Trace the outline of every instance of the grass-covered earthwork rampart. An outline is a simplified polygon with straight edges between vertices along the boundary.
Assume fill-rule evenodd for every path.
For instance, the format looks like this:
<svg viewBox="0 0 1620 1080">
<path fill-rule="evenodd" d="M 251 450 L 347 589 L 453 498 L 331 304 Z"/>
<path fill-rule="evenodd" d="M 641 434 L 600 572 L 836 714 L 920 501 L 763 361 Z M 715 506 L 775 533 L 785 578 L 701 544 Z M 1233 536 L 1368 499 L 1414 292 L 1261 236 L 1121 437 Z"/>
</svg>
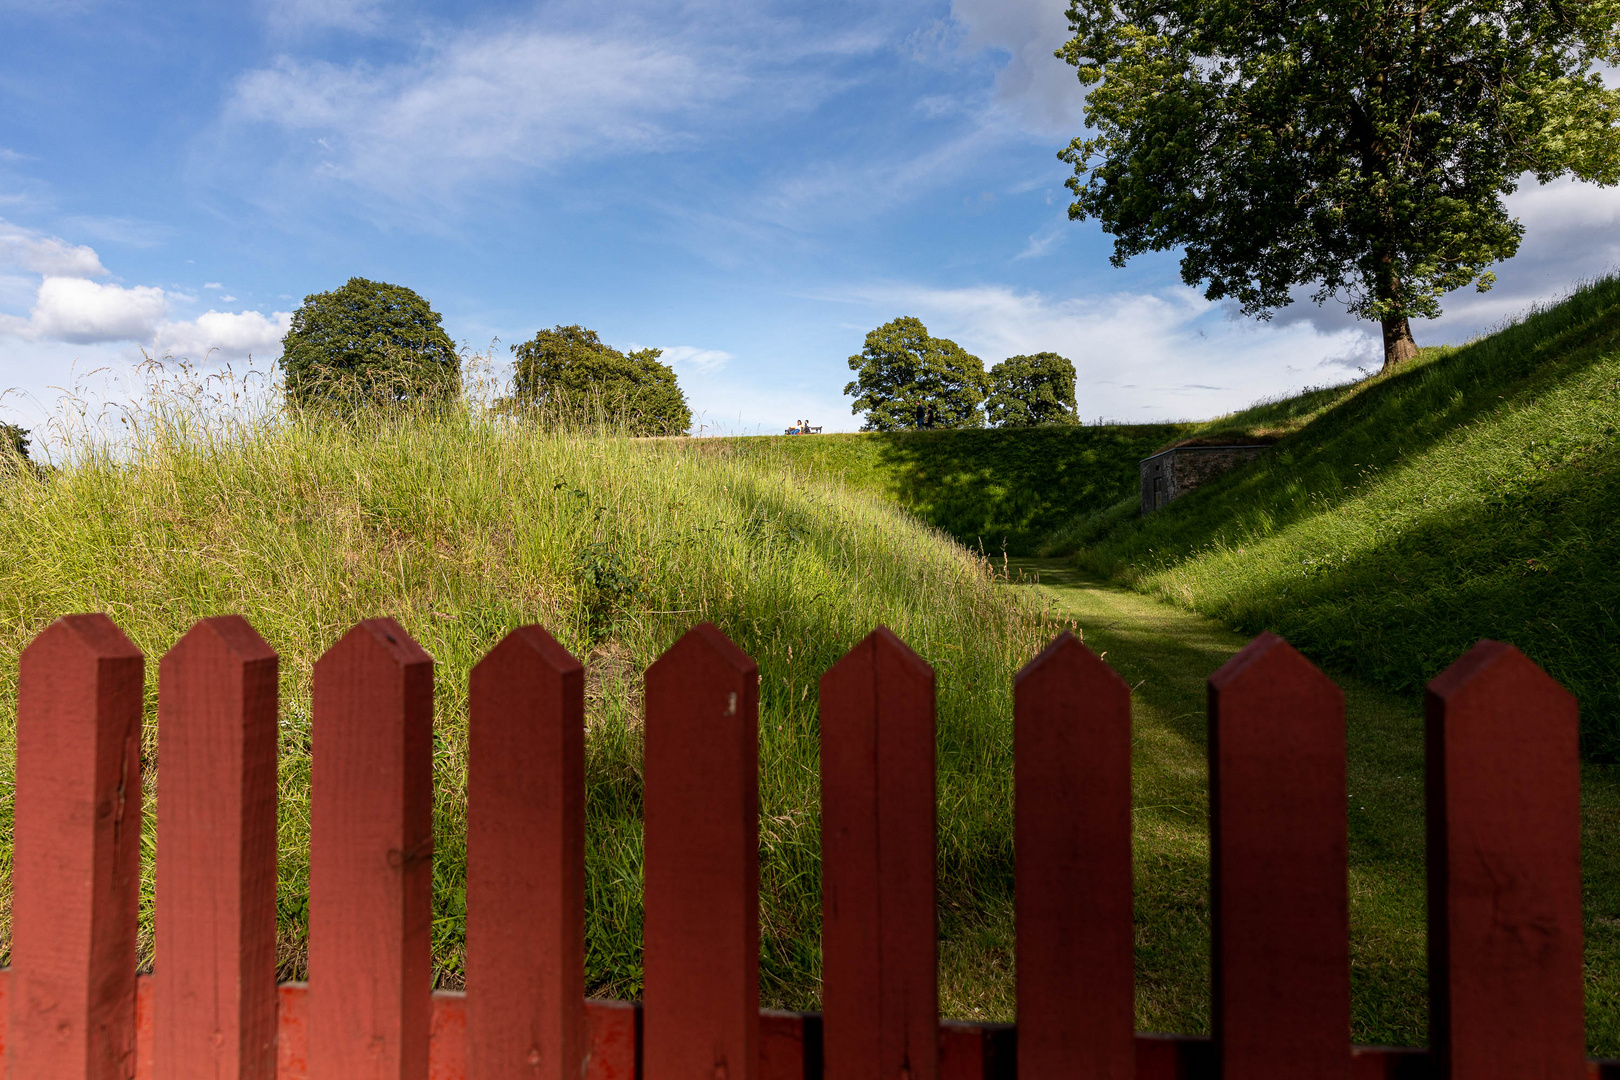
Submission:
<svg viewBox="0 0 1620 1080">
<path fill-rule="evenodd" d="M 1516 644 L 1580 697 L 1585 755 L 1595 761 L 1620 759 L 1620 277 L 1584 286 L 1566 300 L 1465 346 L 1430 350 L 1387 376 L 1267 404 L 1206 424 L 1199 434 L 1264 432 L 1283 436 L 1275 448 L 1256 461 L 1143 518 L 1130 500 L 1070 524 L 1060 548 L 1075 552 L 1079 565 L 1211 616 L 1243 631 L 1277 630 L 1319 663 L 1412 693 L 1482 636 Z"/>
<path fill-rule="evenodd" d="M 867 433 L 702 440 L 693 447 L 704 453 L 793 462 L 814 478 L 840 481 L 851 488 L 878 493 L 977 551 L 998 558 L 1003 551 L 1015 555 L 1032 553 L 1052 528 L 1107 507 L 1139 489 L 1139 460 L 1193 429 L 1187 423 Z"/>
<path fill-rule="evenodd" d="M 537 431 L 470 413 L 338 423 L 271 415 L 223 424 L 182 405 L 133 416 L 134 434 L 117 450 L 72 444 L 60 469 L 0 474 L 0 837 L 9 837 L 18 653 L 58 614 L 107 611 L 147 654 L 147 862 L 162 801 L 162 762 L 156 759 L 156 660 L 202 615 L 242 613 L 281 655 L 280 966 L 284 978 L 304 974 L 312 663 L 356 620 L 390 613 L 436 657 L 434 955 L 440 985 L 459 984 L 463 927 L 467 676 L 472 665 L 511 628 L 537 620 L 588 664 L 588 983 L 593 993 L 636 997 L 640 983 L 640 672 L 694 622 L 711 619 L 760 663 L 762 1000 L 778 1006 L 814 1006 L 819 990 L 819 875 L 817 678 L 876 624 L 886 624 L 937 668 L 943 1007 L 956 1015 L 1004 1014 L 1010 961 L 1011 837 L 1010 691 L 1012 675 L 1058 628 L 994 580 L 985 562 L 876 496 L 810 481 L 782 460 L 696 455 L 677 443 Z M 151 961 L 151 865 L 143 894 L 143 959 Z"/>
</svg>

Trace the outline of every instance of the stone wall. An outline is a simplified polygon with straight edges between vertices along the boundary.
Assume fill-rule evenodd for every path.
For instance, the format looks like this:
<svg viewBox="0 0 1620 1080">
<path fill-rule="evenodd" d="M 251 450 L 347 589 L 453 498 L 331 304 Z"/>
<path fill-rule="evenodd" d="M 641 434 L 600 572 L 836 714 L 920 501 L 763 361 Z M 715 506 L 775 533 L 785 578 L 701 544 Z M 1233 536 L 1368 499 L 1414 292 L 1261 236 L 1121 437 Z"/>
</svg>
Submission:
<svg viewBox="0 0 1620 1080">
<path fill-rule="evenodd" d="M 1141 491 L 1141 513 L 1147 514 L 1209 481 L 1253 459 L 1269 447 L 1265 445 L 1229 445 L 1225 446 L 1188 446 L 1176 447 L 1140 461 Z"/>
</svg>

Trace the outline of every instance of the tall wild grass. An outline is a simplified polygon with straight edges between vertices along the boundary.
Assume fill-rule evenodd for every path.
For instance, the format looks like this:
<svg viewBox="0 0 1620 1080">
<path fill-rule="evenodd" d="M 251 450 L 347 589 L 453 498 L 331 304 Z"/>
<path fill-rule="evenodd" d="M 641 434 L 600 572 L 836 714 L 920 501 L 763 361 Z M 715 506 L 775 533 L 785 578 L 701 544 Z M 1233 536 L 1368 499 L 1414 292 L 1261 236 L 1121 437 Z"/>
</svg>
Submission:
<svg viewBox="0 0 1620 1080">
<path fill-rule="evenodd" d="M 423 412 L 375 410 L 344 418 L 282 411 L 269 398 L 158 391 L 118 416 L 116 438 L 73 424 L 51 438 L 54 469 L 0 472 L 0 837 L 9 837 L 18 654 L 57 615 L 104 610 L 147 654 L 145 871 L 142 962 L 151 962 L 151 859 L 162 801 L 162 763 L 156 759 L 156 661 L 200 616 L 242 613 L 281 655 L 279 931 L 282 978 L 305 975 L 312 664 L 349 626 L 366 617 L 391 614 L 436 658 L 434 960 L 439 985 L 460 984 L 463 940 L 467 673 L 512 627 L 539 621 L 588 664 L 588 984 L 592 993 L 637 996 L 640 985 L 640 672 L 694 622 L 712 620 L 760 663 L 762 992 L 767 1004 L 810 1008 L 819 998 L 819 844 L 816 680 L 874 625 L 887 624 L 938 671 L 941 907 L 944 1007 L 960 1015 L 1005 1012 L 1010 968 L 1011 843 L 1010 688 L 1012 674 L 1058 627 L 996 581 L 990 565 L 877 497 L 817 482 L 789 463 L 693 453 L 681 443 L 522 423 L 469 404 Z M 0 841 L 4 910 L 9 912 L 9 844 Z"/>
</svg>

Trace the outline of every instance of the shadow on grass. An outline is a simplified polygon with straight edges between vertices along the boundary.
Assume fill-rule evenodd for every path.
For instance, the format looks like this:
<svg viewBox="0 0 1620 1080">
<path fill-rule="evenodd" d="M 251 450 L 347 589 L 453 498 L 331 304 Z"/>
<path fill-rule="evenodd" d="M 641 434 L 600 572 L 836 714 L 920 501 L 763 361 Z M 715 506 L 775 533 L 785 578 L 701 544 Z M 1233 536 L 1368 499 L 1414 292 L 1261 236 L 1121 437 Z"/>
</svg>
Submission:
<svg viewBox="0 0 1620 1080">
<path fill-rule="evenodd" d="M 1138 461 L 1191 429 L 1189 424 L 870 433 L 899 502 L 921 518 L 985 554 L 1023 554 L 1032 550 L 1040 537 L 1073 517 L 1099 510 L 1138 489 Z"/>
</svg>

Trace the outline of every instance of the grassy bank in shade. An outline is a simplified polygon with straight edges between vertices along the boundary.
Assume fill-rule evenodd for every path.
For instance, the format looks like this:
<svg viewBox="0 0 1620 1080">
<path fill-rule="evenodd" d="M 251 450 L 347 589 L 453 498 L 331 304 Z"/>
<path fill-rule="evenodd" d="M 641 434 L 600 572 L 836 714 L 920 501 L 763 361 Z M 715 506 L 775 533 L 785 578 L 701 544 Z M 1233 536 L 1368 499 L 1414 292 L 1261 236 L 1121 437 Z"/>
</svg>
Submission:
<svg viewBox="0 0 1620 1080">
<path fill-rule="evenodd" d="M 1137 941 L 1137 1026 L 1143 1030 L 1209 1031 L 1208 790 L 1205 680 L 1248 639 L 1209 619 L 1130 590 L 1098 581 L 1055 560 L 1023 560 L 1018 566 L 1041 576 L 1037 590 L 1080 626 L 1087 642 L 1132 685 L 1134 835 Z M 1354 678 L 1337 677 L 1346 697 L 1352 1005 L 1352 1037 L 1357 1044 L 1427 1045 L 1426 903 L 1422 705 Z M 1620 826 L 1620 767 L 1588 764 L 1582 771 L 1582 837 L 1587 1041 L 1594 1056 L 1620 1055 L 1620 854 L 1612 840 Z"/>
<path fill-rule="evenodd" d="M 1059 628 L 994 581 L 986 563 L 875 496 L 806 480 L 802 470 L 748 456 L 697 457 L 679 443 L 537 432 L 466 413 L 333 424 L 270 416 L 229 424 L 178 406 L 133 417 L 131 441 L 116 454 L 91 444 L 70 446 L 65 466 L 44 476 L 0 475 L 0 836 L 9 838 L 18 653 L 58 614 L 107 611 L 147 654 L 147 862 L 163 798 L 155 719 L 157 660 L 202 615 L 242 613 L 281 655 L 279 958 L 283 978 L 305 974 L 311 665 L 356 620 L 391 613 L 436 658 L 434 960 L 439 985 L 459 985 L 463 935 L 467 672 L 512 627 L 539 621 L 587 663 L 588 981 L 592 993 L 636 997 L 641 983 L 640 672 L 695 621 L 712 620 L 760 663 L 762 1001 L 781 1007 L 814 1007 L 820 990 L 816 679 L 876 624 L 886 624 L 936 667 L 939 691 L 940 863 L 944 1008 L 960 1016 L 1003 1010 L 1008 949 L 993 931 L 1011 908 L 1010 678 Z M 151 865 L 145 867 L 142 962 L 151 962 Z M 9 905 L 9 839 L 0 853 Z"/>
<path fill-rule="evenodd" d="M 1025 554 L 1038 550 L 1051 529 L 1111 505 L 1139 488 L 1139 460 L 1193 429 L 1185 424 L 966 430 L 759 437 L 703 440 L 692 445 L 703 453 L 794 463 L 812 478 L 840 481 L 848 487 L 881 495 L 974 549 L 998 558 L 1002 552 Z"/>
<path fill-rule="evenodd" d="M 1125 502 L 1069 524 L 1059 550 L 1073 551 L 1080 566 L 1218 619 L 1244 632 L 1275 629 L 1318 663 L 1411 695 L 1482 636 L 1513 642 L 1576 694 L 1582 703 L 1583 753 L 1596 762 L 1620 756 L 1620 281 L 1612 277 L 1582 288 L 1566 300 L 1466 346 L 1431 350 L 1389 375 L 1268 404 L 1211 423 L 1198 433 L 1267 431 L 1284 436 L 1272 452 L 1144 518 Z"/>
</svg>

